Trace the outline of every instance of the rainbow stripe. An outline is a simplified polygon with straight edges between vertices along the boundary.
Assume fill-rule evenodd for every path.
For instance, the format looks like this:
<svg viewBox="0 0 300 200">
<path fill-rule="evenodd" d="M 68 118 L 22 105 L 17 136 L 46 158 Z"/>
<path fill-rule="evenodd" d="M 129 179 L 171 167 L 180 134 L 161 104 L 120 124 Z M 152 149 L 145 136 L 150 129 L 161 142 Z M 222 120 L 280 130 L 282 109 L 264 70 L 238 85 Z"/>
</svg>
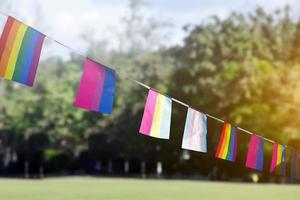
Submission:
<svg viewBox="0 0 300 200">
<path fill-rule="evenodd" d="M 144 111 L 142 121 L 139 132 L 144 135 L 145 135 L 157 138 L 165 139 L 169 139 L 170 131 L 171 120 L 172 100 L 168 97 L 162 95 L 150 89 L 148 95 L 147 100 Z"/>
<path fill-rule="evenodd" d="M 0 76 L 8 80 L 12 80 L 29 86 L 33 85 L 37 69 L 44 40 L 45 36 L 32 28 L 9 16 L 4 28 L 0 41 Z"/>
<path fill-rule="evenodd" d="M 285 154 L 286 149 L 284 145 L 276 144 L 274 144 L 273 148 L 272 163 L 271 161 L 270 172 L 273 173 L 279 174 L 281 175 L 285 175 L 286 171 L 286 152 Z"/>
<path fill-rule="evenodd" d="M 251 137 L 250 142 L 248 148 L 247 158 L 246 163 L 246 167 L 262 171 L 263 167 L 264 157 L 264 138 L 261 137 L 253 134 Z"/>
<path fill-rule="evenodd" d="M 185 126 L 183 139 L 182 144 L 182 148 L 184 149 L 196 151 L 201 152 L 207 152 L 207 138 L 206 140 L 207 132 L 207 119 L 206 115 L 191 108 L 188 108 L 187 116 Z"/>
<path fill-rule="evenodd" d="M 85 59 L 84 69 L 78 89 L 77 94 L 74 105 L 82 109 L 94 111 L 102 113 L 111 114 L 113 106 L 114 99 L 115 85 L 115 72 L 111 69 L 93 61 L 89 59 Z"/>
<path fill-rule="evenodd" d="M 224 123 L 223 129 L 221 135 L 215 157 L 226 160 L 230 161 L 234 161 L 236 160 L 237 142 L 237 128 L 228 123 Z"/>
</svg>

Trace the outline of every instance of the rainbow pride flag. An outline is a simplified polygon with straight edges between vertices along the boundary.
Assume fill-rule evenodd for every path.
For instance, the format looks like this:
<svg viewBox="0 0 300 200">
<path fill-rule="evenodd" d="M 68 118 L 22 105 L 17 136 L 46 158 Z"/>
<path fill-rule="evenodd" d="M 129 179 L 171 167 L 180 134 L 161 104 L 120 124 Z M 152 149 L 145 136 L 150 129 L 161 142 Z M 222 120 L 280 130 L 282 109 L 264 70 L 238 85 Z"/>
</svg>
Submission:
<svg viewBox="0 0 300 200">
<path fill-rule="evenodd" d="M 230 161 L 234 161 L 236 160 L 237 144 L 237 128 L 228 123 L 224 123 L 223 129 L 221 134 L 217 150 L 215 157 L 226 160 Z"/>
<path fill-rule="evenodd" d="M 111 114 L 114 100 L 115 84 L 115 71 L 111 69 L 93 61 L 89 59 L 85 59 L 84 69 L 78 89 L 77 94 L 74 105 L 82 109 L 94 111 L 102 113 Z"/>
<path fill-rule="evenodd" d="M 25 85 L 32 86 L 34 82 L 35 77 L 45 36 L 41 33 L 28 26 L 17 20 L 9 16 L 4 28 L 0 41 L 0 76 L 8 80 L 12 80 L 20 83 Z"/>
<path fill-rule="evenodd" d="M 272 160 L 270 168 L 270 172 L 273 173 L 275 173 L 281 175 L 285 175 L 286 171 L 286 149 L 284 145 L 276 144 L 276 142 L 273 146 L 273 151 Z"/>
<path fill-rule="evenodd" d="M 184 149 L 196 151 L 201 152 L 207 152 L 207 138 L 206 140 L 207 132 L 207 119 L 206 115 L 191 108 L 188 108 L 187 116 L 185 126 L 183 139 L 182 144 L 182 148 Z"/>
<path fill-rule="evenodd" d="M 171 98 L 162 95 L 151 89 L 150 88 L 148 95 L 145 107 L 141 124 L 139 132 L 144 135 L 164 139 L 169 139 L 170 133 L 171 118 L 172 102 Z"/>
<path fill-rule="evenodd" d="M 251 137 L 250 142 L 248 146 L 248 150 L 246 163 L 246 167 L 262 171 L 263 167 L 264 157 L 264 138 L 261 137 L 253 134 Z"/>
</svg>

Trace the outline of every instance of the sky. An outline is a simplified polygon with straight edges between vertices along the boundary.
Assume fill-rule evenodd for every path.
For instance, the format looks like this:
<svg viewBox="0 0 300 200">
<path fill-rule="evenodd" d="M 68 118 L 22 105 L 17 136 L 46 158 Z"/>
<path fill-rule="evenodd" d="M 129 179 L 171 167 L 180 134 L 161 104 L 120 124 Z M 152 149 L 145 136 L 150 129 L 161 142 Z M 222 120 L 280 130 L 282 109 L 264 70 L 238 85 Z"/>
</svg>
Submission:
<svg viewBox="0 0 300 200">
<path fill-rule="evenodd" d="M 127 8 L 128 4 L 128 0 L 0 0 L 10 2 L 10 8 L 1 2 L 0 10 L 9 14 L 34 27 L 55 39 L 81 52 L 85 51 L 86 45 L 81 38 L 82 32 L 90 32 L 92 37 L 99 39 L 105 39 L 114 40 L 111 34 L 111 31 L 121 26 L 121 19 L 128 12 Z M 187 24 L 198 24 L 206 20 L 212 15 L 216 15 L 223 18 L 230 14 L 233 10 L 244 13 L 253 12 L 257 6 L 262 6 L 266 11 L 270 12 L 289 4 L 292 10 L 292 15 L 295 19 L 300 16 L 300 0 L 272 0 L 272 2 L 260 0 L 172 0 L 146 0 L 147 6 L 144 11 L 164 20 L 172 24 L 172 33 L 167 41 L 167 45 L 181 44 L 186 34 L 181 27 Z M 63 49 L 54 44 L 46 50 L 51 54 L 60 54 Z"/>
</svg>

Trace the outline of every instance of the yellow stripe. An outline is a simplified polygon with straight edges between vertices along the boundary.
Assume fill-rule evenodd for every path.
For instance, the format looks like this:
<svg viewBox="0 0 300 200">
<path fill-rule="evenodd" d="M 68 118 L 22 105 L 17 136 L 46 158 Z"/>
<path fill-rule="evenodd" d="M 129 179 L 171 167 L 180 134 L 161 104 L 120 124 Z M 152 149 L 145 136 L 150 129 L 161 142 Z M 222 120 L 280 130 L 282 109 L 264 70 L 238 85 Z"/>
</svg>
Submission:
<svg viewBox="0 0 300 200">
<path fill-rule="evenodd" d="M 282 150 L 282 145 L 278 145 L 277 155 L 277 159 L 276 166 L 279 167 L 280 167 L 280 165 L 282 161 L 282 152 L 283 148 Z"/>
<path fill-rule="evenodd" d="M 227 124 L 229 125 L 227 126 L 225 132 L 226 130 L 226 136 L 224 145 L 222 151 L 221 157 L 224 159 L 226 159 L 226 158 L 228 151 L 228 147 L 230 138 L 231 124 Z"/>
<path fill-rule="evenodd" d="M 18 30 L 15 41 L 13 45 L 12 51 L 10 55 L 5 76 L 6 79 L 11 80 L 13 76 L 18 56 L 22 43 L 25 33 L 28 27 L 26 25 L 22 24 L 21 24 Z"/>
<path fill-rule="evenodd" d="M 225 126 L 224 133 L 224 137 L 222 141 L 220 151 L 218 157 L 221 158 L 222 158 L 223 153 L 225 145 L 227 135 L 227 131 L 229 123 L 228 125 L 227 123 L 223 125 Z M 223 135 L 223 132 L 222 133 Z"/>
<path fill-rule="evenodd" d="M 157 99 L 155 110 L 154 117 L 151 130 L 151 136 L 159 138 L 160 134 L 160 130 L 162 119 L 164 99 L 164 96 L 158 94 Z"/>
</svg>

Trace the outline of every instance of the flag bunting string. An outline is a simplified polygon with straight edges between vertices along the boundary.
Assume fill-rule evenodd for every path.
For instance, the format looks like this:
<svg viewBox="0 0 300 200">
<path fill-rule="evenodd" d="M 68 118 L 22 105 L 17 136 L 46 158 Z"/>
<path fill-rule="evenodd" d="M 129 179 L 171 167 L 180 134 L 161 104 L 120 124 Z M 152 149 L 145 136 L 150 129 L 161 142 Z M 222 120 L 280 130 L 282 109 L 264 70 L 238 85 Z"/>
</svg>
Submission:
<svg viewBox="0 0 300 200">
<path fill-rule="evenodd" d="M 93 59 L 83 53 L 61 42 L 46 34 L 45 33 L 46 38 L 62 46 L 72 52 L 84 58 L 89 59 L 87 58 Z M 117 75 L 124 79 L 127 79 L 135 83 L 140 86 L 145 88 L 149 90 L 152 89 L 151 87 L 139 81 L 132 78 L 128 75 L 124 73 L 118 71 L 114 69 L 115 70 Z M 192 107 L 190 105 L 172 97 L 170 97 L 171 100 L 185 107 L 190 108 Z M 221 123 L 225 123 L 225 121 L 217 117 L 206 113 L 206 116 Z M 256 135 L 252 132 L 247 130 L 240 127 L 236 126 L 237 129 L 241 131 L 250 135 Z M 267 137 L 262 137 L 264 140 L 274 144 L 278 143 L 277 142 L 273 140 L 266 138 Z M 2 11 L 0 11 L 0 15 L 7 17 L 11 16 Z M 296 150 L 295 149 L 286 145 L 284 146 L 292 150 Z M 195 110 L 199 111 L 200 110 L 195 109 Z M 35 30 L 39 31 L 36 29 L 35 29 Z M 99 62 L 96 60 L 95 60 L 95 61 Z"/>
</svg>

